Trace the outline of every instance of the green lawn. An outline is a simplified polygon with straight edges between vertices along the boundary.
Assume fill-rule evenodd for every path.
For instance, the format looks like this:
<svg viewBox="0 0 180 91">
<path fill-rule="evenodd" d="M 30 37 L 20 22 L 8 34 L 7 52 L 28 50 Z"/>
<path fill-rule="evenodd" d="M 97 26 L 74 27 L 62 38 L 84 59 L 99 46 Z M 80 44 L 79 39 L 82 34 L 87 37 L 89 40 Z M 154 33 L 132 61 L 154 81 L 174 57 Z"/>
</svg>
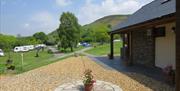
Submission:
<svg viewBox="0 0 180 91">
<path fill-rule="evenodd" d="M 35 53 L 37 52 L 33 51 L 24 53 L 24 57 L 23 68 L 21 64 L 22 64 L 21 57 L 21 53 L 13 53 L 13 52 L 11 53 L 12 57 L 11 59 L 13 60 L 13 64 L 15 65 L 15 71 L 12 72 L 16 74 L 20 73 L 34 69 L 44 65 L 50 64 L 51 63 L 55 61 L 50 60 L 53 58 L 53 54 L 48 54 L 46 50 L 42 51 L 44 52 L 40 51 L 39 56 L 40 57 L 35 57 Z M 6 67 L 5 65 L 6 61 L 8 58 L 7 53 L 5 57 L 0 57 L 0 74 L 4 74 L 7 73 Z"/>
<path fill-rule="evenodd" d="M 84 49 L 86 47 L 80 46 L 78 47 L 73 49 L 74 52 L 77 51 Z M 67 48 L 65 53 L 68 54 L 68 53 L 72 53 L 70 48 Z M 58 49 L 61 51 L 63 51 L 63 49 Z"/>
<path fill-rule="evenodd" d="M 87 53 L 99 56 L 104 55 L 108 55 L 106 54 L 110 53 L 110 45 L 108 42 L 107 44 L 96 46 L 96 47 L 86 51 Z M 120 47 L 122 46 L 122 42 L 114 42 L 114 54 L 118 54 L 119 56 L 120 52 Z"/>
</svg>

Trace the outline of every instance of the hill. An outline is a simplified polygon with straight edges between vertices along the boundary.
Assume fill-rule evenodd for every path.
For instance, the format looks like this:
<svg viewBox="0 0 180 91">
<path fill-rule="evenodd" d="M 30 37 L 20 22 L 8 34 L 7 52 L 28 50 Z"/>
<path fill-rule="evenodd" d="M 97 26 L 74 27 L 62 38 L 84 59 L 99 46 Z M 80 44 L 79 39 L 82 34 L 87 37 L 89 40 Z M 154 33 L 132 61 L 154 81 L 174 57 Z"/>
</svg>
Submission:
<svg viewBox="0 0 180 91">
<path fill-rule="evenodd" d="M 106 33 L 111 30 L 112 27 L 118 24 L 126 19 L 127 19 L 128 15 L 109 15 L 111 16 L 107 16 L 99 19 L 89 24 L 83 26 L 82 37 L 82 41 L 93 42 L 108 42 L 109 40 L 109 35 Z M 120 36 L 118 35 L 116 36 L 115 37 L 115 38 L 119 38 Z"/>
<path fill-rule="evenodd" d="M 82 39 L 80 40 L 85 41 L 92 42 L 93 40 L 98 41 L 102 40 L 103 41 L 108 40 L 108 36 L 107 32 L 110 31 L 110 27 L 112 27 L 125 20 L 126 18 L 127 20 L 128 15 L 109 15 L 111 16 L 106 16 L 99 19 L 89 24 L 87 24 L 83 26 L 82 27 L 82 35 L 81 33 L 82 37 L 81 35 Z M 57 32 L 58 31 L 55 31 L 51 32 L 49 35 L 48 33 L 49 39 L 50 42 L 58 40 L 54 38 L 57 37 L 58 37 Z M 96 39 L 94 39 L 92 38 L 96 37 Z"/>
<path fill-rule="evenodd" d="M 98 24 L 111 25 L 112 27 L 125 20 L 126 18 L 127 20 L 128 15 L 109 15 L 111 16 L 106 16 L 95 21 L 89 24 L 83 26 L 95 25 Z"/>
</svg>

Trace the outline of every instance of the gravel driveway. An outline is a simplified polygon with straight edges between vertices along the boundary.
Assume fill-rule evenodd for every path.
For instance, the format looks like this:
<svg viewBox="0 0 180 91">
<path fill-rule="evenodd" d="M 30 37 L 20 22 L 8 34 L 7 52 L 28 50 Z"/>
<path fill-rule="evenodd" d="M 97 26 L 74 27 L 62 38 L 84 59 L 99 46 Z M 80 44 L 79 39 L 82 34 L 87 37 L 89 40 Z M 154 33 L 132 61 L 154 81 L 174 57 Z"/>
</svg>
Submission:
<svg viewBox="0 0 180 91">
<path fill-rule="evenodd" d="M 173 88 L 170 87 L 162 83 L 142 75 L 133 73 L 122 73 L 115 71 L 105 69 L 94 62 L 90 59 L 86 57 L 72 57 L 61 61 L 45 66 L 38 68 L 34 70 L 10 77 L 0 79 L 0 91 L 52 91 L 60 85 L 64 83 L 70 82 L 83 79 L 82 78 L 84 69 L 88 68 L 92 70 L 96 79 L 105 81 L 110 82 L 117 85 L 123 89 L 123 91 L 173 91 Z M 141 78 L 142 82 L 139 81 Z M 133 77 L 133 78 L 130 77 L 134 76 Z"/>
</svg>

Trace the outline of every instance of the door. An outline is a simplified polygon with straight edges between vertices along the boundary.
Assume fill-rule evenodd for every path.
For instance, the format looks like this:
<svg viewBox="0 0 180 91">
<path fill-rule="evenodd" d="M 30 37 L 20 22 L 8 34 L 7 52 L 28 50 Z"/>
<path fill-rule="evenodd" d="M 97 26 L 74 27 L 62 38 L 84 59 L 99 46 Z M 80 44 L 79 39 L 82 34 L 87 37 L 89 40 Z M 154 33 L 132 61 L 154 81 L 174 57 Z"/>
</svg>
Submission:
<svg viewBox="0 0 180 91">
<path fill-rule="evenodd" d="M 155 42 L 155 66 L 162 68 L 166 67 L 168 65 L 172 65 L 174 70 L 175 68 L 175 61 L 176 57 L 175 48 L 175 34 L 173 30 L 172 29 L 172 28 L 174 24 L 166 24 L 165 27 L 165 35 L 164 37 L 160 36 L 162 37 L 156 37 Z"/>
</svg>

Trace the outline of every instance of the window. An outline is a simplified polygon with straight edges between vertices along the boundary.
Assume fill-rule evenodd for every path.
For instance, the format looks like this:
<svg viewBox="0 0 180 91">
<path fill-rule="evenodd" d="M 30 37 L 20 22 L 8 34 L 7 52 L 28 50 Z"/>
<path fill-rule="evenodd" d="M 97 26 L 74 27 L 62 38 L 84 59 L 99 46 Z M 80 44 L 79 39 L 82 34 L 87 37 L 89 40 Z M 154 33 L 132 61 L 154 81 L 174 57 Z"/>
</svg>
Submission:
<svg viewBox="0 0 180 91">
<path fill-rule="evenodd" d="M 158 27 L 160 28 L 155 28 L 154 33 L 155 37 L 165 37 L 166 33 L 165 30 L 167 29 L 164 27 Z"/>
</svg>

